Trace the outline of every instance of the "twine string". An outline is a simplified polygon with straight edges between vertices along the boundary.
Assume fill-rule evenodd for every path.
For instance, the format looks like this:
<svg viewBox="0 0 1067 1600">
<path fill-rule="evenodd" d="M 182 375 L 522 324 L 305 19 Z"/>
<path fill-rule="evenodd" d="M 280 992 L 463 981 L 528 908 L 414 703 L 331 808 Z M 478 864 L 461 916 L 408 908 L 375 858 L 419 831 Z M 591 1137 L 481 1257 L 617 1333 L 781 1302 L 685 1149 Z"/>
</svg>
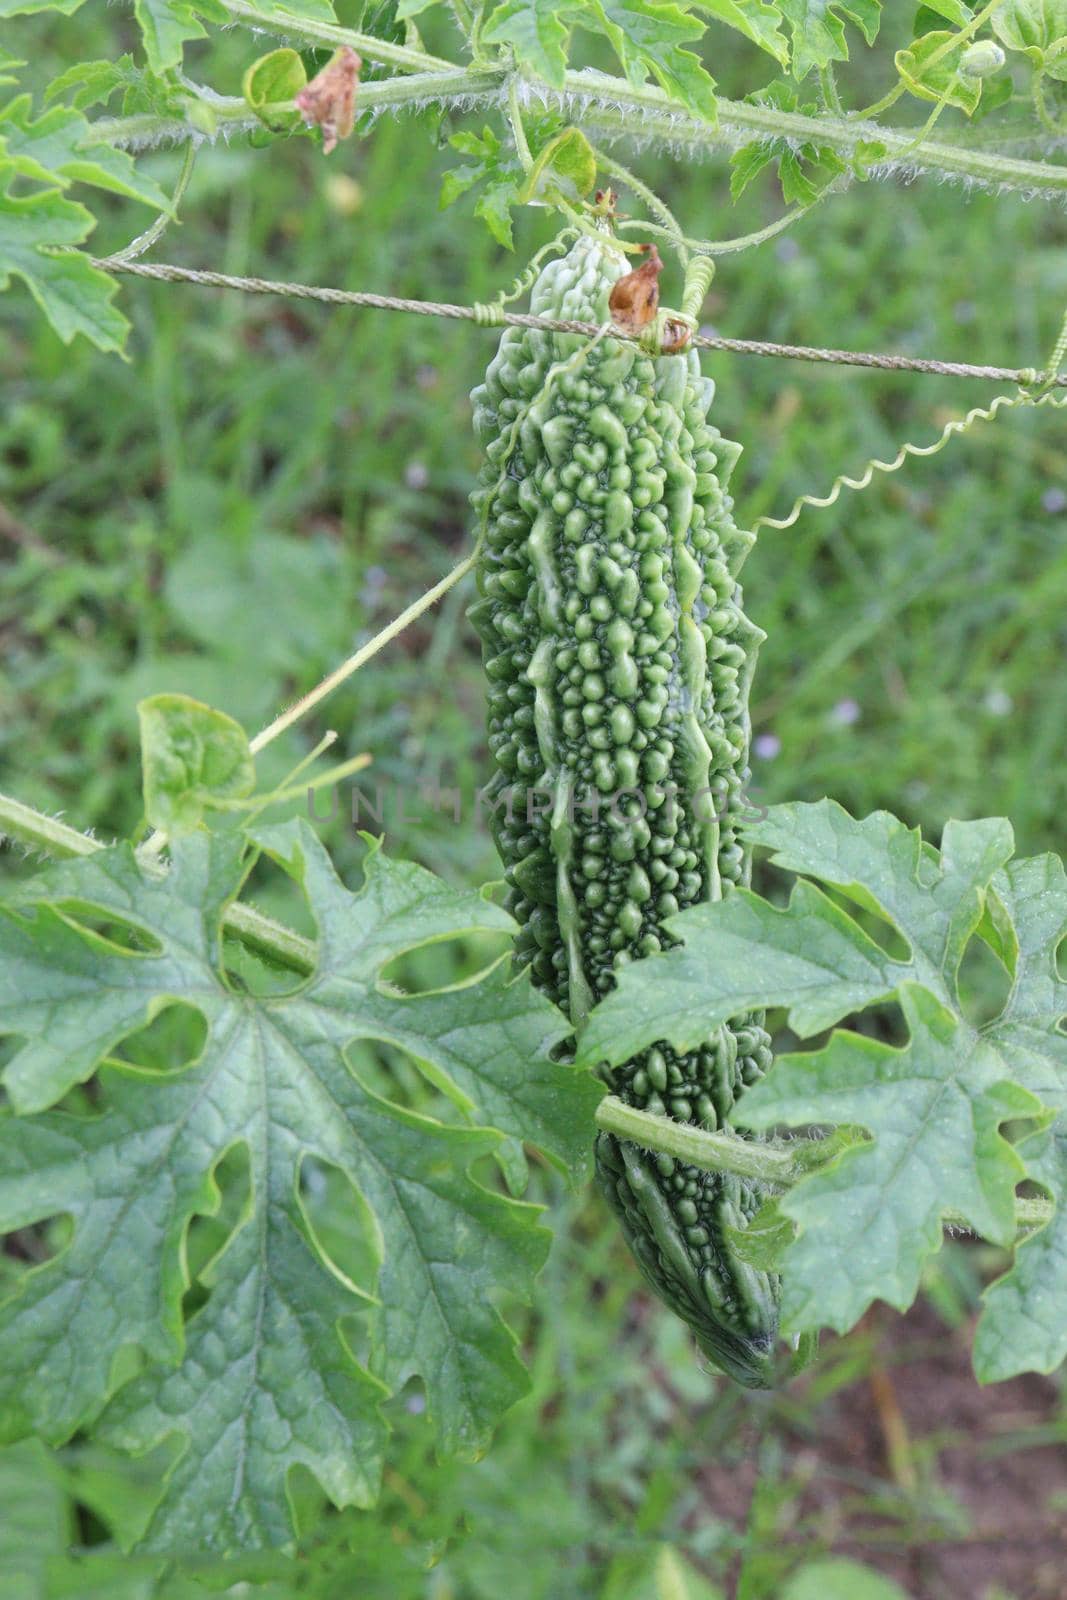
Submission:
<svg viewBox="0 0 1067 1600">
<path fill-rule="evenodd" d="M 93 264 L 102 270 L 163 282 L 183 282 L 199 286 L 343 306 L 352 306 L 472 322 L 481 327 L 516 326 L 595 337 L 602 330 L 594 323 L 547 318 L 503 309 L 499 304 L 469 306 L 251 277 L 115 257 L 93 258 Z M 839 350 L 766 341 L 727 338 L 716 334 L 697 333 L 691 338 L 694 347 L 737 354 L 819 364 L 917 373 L 1029 385 L 1042 381 L 1050 388 L 1067 387 L 1067 373 L 1044 374 L 1033 369 L 971 364 L 891 354 Z M 627 336 L 613 329 L 613 335 L 625 341 Z"/>
</svg>

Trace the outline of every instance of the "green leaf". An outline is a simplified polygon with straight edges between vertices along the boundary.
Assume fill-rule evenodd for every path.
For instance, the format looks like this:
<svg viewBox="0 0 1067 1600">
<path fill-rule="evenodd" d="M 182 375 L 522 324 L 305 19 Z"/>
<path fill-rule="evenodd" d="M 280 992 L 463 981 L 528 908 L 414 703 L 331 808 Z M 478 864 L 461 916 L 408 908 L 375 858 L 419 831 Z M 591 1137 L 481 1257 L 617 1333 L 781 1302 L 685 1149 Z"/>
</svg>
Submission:
<svg viewBox="0 0 1067 1600">
<path fill-rule="evenodd" d="M 696 54 L 682 48 L 682 43 L 702 37 L 706 26 L 674 4 L 656 4 L 649 0 L 588 0 L 588 4 L 575 13 L 574 20 L 587 29 L 602 33 L 609 39 L 630 81 L 640 85 L 650 72 L 669 96 L 711 125 L 718 120 L 713 81 Z"/>
<path fill-rule="evenodd" d="M 805 162 L 799 153 L 787 150 L 780 156 L 778 168 L 783 198 L 787 204 L 811 205 L 826 186 L 846 170 L 844 162 L 829 147 L 807 147 L 811 152 Z"/>
<path fill-rule="evenodd" d="M 246 70 L 242 82 L 242 91 L 247 104 L 268 126 L 275 130 L 298 126 L 302 120 L 298 109 L 291 104 L 307 84 L 307 75 L 303 60 L 297 51 L 290 48 L 279 48 L 261 57 Z M 280 112 L 277 107 L 288 102 L 291 108 Z M 266 106 L 273 108 L 269 117 L 264 114 Z"/>
<path fill-rule="evenodd" d="M 736 29 L 771 55 L 784 67 L 789 63 L 789 45 L 780 31 L 781 15 L 778 7 L 763 0 L 691 0 L 696 9 L 706 12 L 718 20 Z"/>
<path fill-rule="evenodd" d="M 568 200 L 581 199 L 593 188 L 596 178 L 596 156 L 585 135 L 577 127 L 568 127 L 559 132 L 539 152 L 519 196 L 524 204 L 539 195 L 549 195 L 558 190 Z"/>
<path fill-rule="evenodd" d="M 63 99 L 72 89 L 71 102 L 78 110 L 85 110 L 107 102 L 124 80 L 120 63 L 109 60 L 96 60 L 76 63 L 62 73 L 49 84 L 45 93 L 46 102 Z M 121 60 L 132 65 L 132 57 L 127 54 Z"/>
<path fill-rule="evenodd" d="M 48 11 L 67 16 L 73 15 L 84 4 L 86 0 L 0 0 L 0 19 L 22 15 L 34 15 Z"/>
<path fill-rule="evenodd" d="M 509 983 L 500 965 L 461 987 L 407 996 L 382 978 L 399 955 L 436 940 L 510 927 L 510 918 L 480 895 L 453 891 L 422 869 L 371 853 L 361 893 L 347 892 L 307 825 L 292 823 L 256 835 L 264 850 L 305 889 L 319 929 L 317 972 L 297 991 L 257 998 L 231 986 L 220 964 L 220 918 L 251 867 L 233 837 L 198 833 L 176 841 L 168 875 L 152 878 L 124 845 L 46 872 L 24 886 L 0 921 L 0 1027 L 15 1027 L 22 1043 L 4 1075 L 12 1107 L 21 1112 L 46 1104 L 87 1073 L 99 1072 L 99 1107 L 91 1115 L 63 1110 L 0 1119 L 0 1228 L 13 1229 L 62 1213 L 73 1227 L 66 1251 L 22 1278 L 0 1312 L 4 1352 L 0 1411 L 10 1432 L 32 1427 L 58 1440 L 98 1414 L 124 1370 L 115 1360 L 128 1345 L 141 1350 L 145 1369 L 118 1392 L 99 1426 L 106 1438 L 138 1453 L 171 1439 L 179 1453 L 147 1535 L 150 1548 L 224 1550 L 290 1538 L 285 1474 L 301 1462 L 337 1504 L 368 1504 L 376 1493 L 384 1441 L 379 1401 L 418 1376 L 440 1449 L 470 1457 L 484 1450 L 495 1421 L 525 1387 L 513 1337 L 491 1302 L 496 1292 L 525 1296 L 547 1241 L 531 1207 L 505 1198 L 470 1176 L 471 1164 L 500 1150 L 501 1135 L 544 1138 L 546 1154 L 566 1168 L 588 1149 L 598 1086 L 548 1057 L 568 1025 L 524 979 Z M 351 1280 L 324 1255 L 302 1196 L 301 1171 L 309 1158 L 339 1170 L 359 1195 L 378 1267 Z M 214 1175 L 224 1154 L 246 1150 L 251 1193 L 232 1236 L 201 1276 L 207 1303 L 185 1319 L 185 1231 L 195 1213 L 210 1215 L 220 1203 Z M 454 1103 L 460 1121 L 440 1122 L 382 1099 L 350 1067 L 346 1053 L 357 1040 L 381 1040 L 406 1054 Z M 194 1058 L 178 1070 L 152 1073 L 113 1058 L 120 1041 L 177 1000 L 198 1011 L 207 1033 Z M 104 921 L 138 929 L 141 949 L 126 949 L 85 924 Z M 344 1331 L 358 1313 L 366 1362 L 353 1358 Z"/>
<path fill-rule="evenodd" d="M 828 1028 L 849 1013 L 888 998 L 908 974 L 908 967 L 895 962 L 820 890 L 802 881 L 795 885 L 786 910 L 779 910 L 745 889 L 721 901 L 699 905 L 667 920 L 668 932 L 685 942 L 655 958 L 654 966 L 641 961 L 623 969 L 615 989 L 594 1010 L 580 1039 L 580 1059 L 590 1067 L 602 1060 L 617 1065 L 664 1038 L 682 1054 L 698 1047 L 713 1029 L 744 1011 L 779 1005 L 788 1008 L 790 1025 L 803 1038 Z"/>
<path fill-rule="evenodd" d="M 197 0 L 134 0 L 134 14 L 140 29 L 145 52 L 150 68 L 158 74 L 182 64 L 185 43 L 208 36 L 198 14 L 206 14 L 216 22 L 230 20 L 223 9 Z"/>
<path fill-rule="evenodd" d="M 620 1556 L 613 1562 L 599 1600 L 722 1600 L 722 1591 L 708 1582 L 672 1544 L 660 1543 L 649 1550 Z"/>
<path fill-rule="evenodd" d="M 927 34 L 915 40 L 909 48 L 895 52 L 894 62 L 901 79 L 911 94 L 924 100 L 936 102 L 943 100 L 971 115 L 979 103 L 982 92 L 982 79 L 967 76 L 960 73 L 961 48 L 957 46 L 928 66 L 929 59 L 957 36 L 945 30 Z"/>
<path fill-rule="evenodd" d="M 0 1523 L 0 1572 L 5 1600 L 44 1600 L 47 1564 L 65 1551 L 73 1536 L 72 1520 L 60 1476 L 43 1447 L 35 1441 L 25 1441 L 0 1452 L 0 1505 L 4 1506 Z"/>
<path fill-rule="evenodd" d="M 781 1593 L 780 1600 L 909 1600 L 909 1596 L 899 1585 L 867 1567 L 848 1558 L 830 1557 L 806 1562 L 791 1574 Z"/>
<path fill-rule="evenodd" d="M 19 96 L 0 109 L 0 155 L 13 164 L 15 174 L 33 181 L 64 190 L 73 182 L 83 182 L 122 196 L 137 199 L 161 211 L 170 212 L 170 199 L 157 183 L 138 170 L 129 154 L 99 141 L 87 119 L 75 108 L 54 106 L 33 120 L 30 95 Z"/>
<path fill-rule="evenodd" d="M 939 1247 L 945 1213 L 961 1215 L 976 1232 L 1005 1246 L 1015 1240 L 1015 1186 L 1028 1175 L 1063 1203 L 1067 1183 L 1062 1133 L 1067 1102 L 1067 1038 L 1058 1025 L 1067 1012 L 1067 984 L 1059 978 L 1055 950 L 1067 926 L 1067 882 L 1056 858 L 1006 865 L 1013 844 L 1010 826 L 1001 819 L 946 824 L 939 852 L 886 812 L 856 822 L 835 803 L 778 806 L 743 829 L 780 867 L 802 874 L 783 910 L 742 889 L 673 917 L 666 926 L 680 945 L 622 969 L 615 989 L 592 1013 L 580 1041 L 580 1060 L 617 1065 L 658 1040 L 691 1050 L 723 1021 L 756 1009 L 784 1007 L 798 1036 L 811 1036 L 874 1002 L 895 998 L 908 1028 L 909 1043 L 897 1050 L 860 1033 L 836 1032 L 821 1050 L 782 1057 L 767 1077 L 742 1095 L 733 1120 L 750 1127 L 833 1125 L 865 1129 L 870 1137 L 831 1154 L 780 1198 L 780 1211 L 799 1226 L 784 1256 L 783 1311 L 792 1329 L 848 1328 L 875 1297 L 904 1309 L 914 1297 L 924 1261 Z M 1015 1268 L 992 1289 L 975 1362 L 982 1377 L 1033 1367 L 1047 1371 L 1067 1354 L 1067 1235 L 1058 1218 L 1018 1248 Z M 996 1020 L 977 1031 L 962 1012 L 958 976 L 964 952 L 976 934 L 990 944 L 1013 973 L 1011 996 Z M 1002 1124 L 1030 1121 L 1037 1127 L 1012 1131 L 1017 1145 L 1001 1134 Z M 866 928 L 818 885 L 851 902 Z"/>
<path fill-rule="evenodd" d="M 1029 54 L 1034 51 L 1044 53 L 1051 45 L 1067 36 L 1067 0 L 1005 0 L 994 12 L 991 20 L 994 33 L 1006 48 Z"/>
<path fill-rule="evenodd" d="M 1051 1372 L 1067 1358 L 1067 1039 L 1060 1027 L 1067 1010 L 1067 985 L 1059 975 L 1057 949 L 1067 931 L 1067 880 L 1061 860 L 1048 855 L 1010 863 L 992 882 L 1001 913 L 1012 929 L 1014 949 L 1008 953 L 1013 985 L 1009 1002 L 987 1034 L 1012 1074 L 1058 1114 L 1053 1126 L 1024 1141 L 1019 1148 L 1030 1174 L 1058 1204 L 1053 1220 L 1019 1245 L 1013 1268 L 990 1287 L 975 1339 L 975 1369 L 981 1381 L 996 1381 L 1027 1370 Z"/>
<path fill-rule="evenodd" d="M 513 232 L 510 212 L 513 205 L 517 203 L 518 197 L 515 185 L 506 181 L 499 183 L 490 183 L 481 193 L 474 207 L 474 214 L 484 220 L 494 238 L 507 249 L 513 249 Z"/>
<path fill-rule="evenodd" d="M 733 153 L 730 164 L 731 169 L 730 192 L 732 200 L 736 202 L 763 170 L 776 159 L 775 142 L 760 140 L 744 146 Z"/>
<path fill-rule="evenodd" d="M 783 1212 L 777 1198 L 765 1202 L 743 1229 L 727 1224 L 724 1230 L 733 1253 L 758 1271 L 779 1272 L 784 1253 L 795 1237 L 795 1225 Z"/>
<path fill-rule="evenodd" d="M 982 98 L 974 114 L 974 119 L 979 122 L 1010 101 L 1015 93 L 1011 73 L 1001 72 L 998 76 L 984 80 Z"/>
<path fill-rule="evenodd" d="M 974 14 L 971 8 L 960 0 L 926 0 L 920 7 L 916 19 L 914 31 L 918 34 L 930 31 L 930 24 L 926 19 L 927 13 L 947 21 L 959 28 L 964 28 L 973 18 Z"/>
<path fill-rule="evenodd" d="M 788 1255 L 782 1305 L 783 1324 L 796 1331 L 828 1326 L 845 1332 L 876 1297 L 903 1311 L 914 1301 L 924 1261 L 941 1246 L 943 1212 L 957 1210 L 980 1235 L 1006 1246 L 1015 1235 L 1014 1189 L 1026 1174 L 1022 1160 L 998 1130 L 1005 1120 L 1038 1116 L 1042 1103 L 1022 1088 L 1005 1082 L 1001 1056 L 920 986 L 905 983 L 897 993 L 911 1037 L 902 1051 L 857 1034 L 837 1031 L 822 1051 L 782 1057 L 768 1076 L 747 1093 L 736 1114 L 744 1125 L 759 1129 L 829 1123 L 863 1127 L 874 1135 L 871 1143 L 850 1148 L 834 1162 L 799 1182 L 780 1202 L 783 1213 L 798 1224 L 799 1234 Z"/>
<path fill-rule="evenodd" d="M 981 917 L 985 891 L 994 874 L 1010 857 L 1014 843 L 1010 823 L 1000 818 L 946 823 L 940 854 L 922 843 L 920 834 L 883 810 L 857 821 L 832 800 L 810 804 L 787 804 L 771 808 L 765 818 L 744 825 L 750 842 L 769 850 L 775 866 L 818 878 L 842 891 L 852 902 L 893 922 L 908 942 L 916 978 L 948 1001 L 962 954 Z"/>
<path fill-rule="evenodd" d="M 294 19 L 337 24 L 338 19 L 331 0 L 246 0 L 246 4 L 256 13 L 255 19 L 241 15 L 241 25 L 255 29 L 260 21 L 271 25 L 262 30 L 286 37 L 285 23 Z M 186 0 L 204 15 L 209 15 L 208 7 L 219 7 L 219 0 Z M 224 21 L 233 20 L 223 11 Z M 377 7 L 378 15 L 386 8 Z"/>
<path fill-rule="evenodd" d="M 486 43 L 511 44 L 517 61 L 556 88 L 562 88 L 567 62 L 566 52 L 568 32 L 559 0 L 505 0 L 491 14 L 481 35 Z"/>
<path fill-rule="evenodd" d="M 1067 0 L 1006 0 L 991 16 L 993 31 L 1005 48 L 1025 54 L 1035 67 L 1060 80 L 1067 80 Z"/>
<path fill-rule="evenodd" d="M 778 6 L 792 32 L 792 60 L 794 76 L 800 81 L 814 68 L 821 68 L 836 60 L 847 60 L 849 56 L 845 22 L 852 22 L 860 29 L 868 44 L 873 44 L 878 32 L 881 18 L 881 0 L 778 0 Z"/>
<path fill-rule="evenodd" d="M 77 63 L 51 82 L 44 97 L 48 103 L 69 96 L 71 104 L 81 111 L 105 104 L 121 91 L 121 106 L 124 116 L 145 113 L 162 116 L 179 116 L 205 103 L 192 98 L 173 74 L 158 76 L 145 67 L 138 66 L 127 52 L 115 60 L 101 60 Z"/>
<path fill-rule="evenodd" d="M 521 164 L 503 145 L 491 127 L 486 124 L 481 135 L 463 129 L 450 138 L 451 147 L 476 158 L 474 164 L 454 169 L 446 174 L 442 182 L 440 204 L 443 209 L 476 185 L 485 185 L 474 207 L 475 214 L 484 220 L 497 241 L 509 249 L 513 248 L 510 209 L 523 201 L 525 178 Z"/>
<path fill-rule="evenodd" d="M 168 562 L 164 593 L 169 612 L 187 635 L 235 667 L 254 660 L 257 672 L 306 673 L 312 663 L 328 664 L 348 648 L 351 620 L 346 604 L 341 558 L 334 540 L 317 537 L 296 537 L 258 528 L 254 538 L 218 539 L 209 528 L 216 502 L 211 495 L 207 501 L 204 531 L 186 543 L 180 556 Z M 270 629 L 263 628 L 264 616 L 273 619 Z"/>
<path fill-rule="evenodd" d="M 81 243 L 94 228 L 94 219 L 84 207 L 52 191 L 19 197 L 8 193 L 8 185 L 15 172 L 14 165 L 0 157 L 0 290 L 8 288 L 13 276 L 22 280 L 64 344 L 81 334 L 103 351 L 122 351 L 129 328 L 126 318 L 110 304 L 118 288 L 113 279 L 92 265 L 84 254 L 68 247 Z"/>
<path fill-rule="evenodd" d="M 738 150 L 732 159 L 731 195 L 737 199 L 768 164 L 776 162 L 784 199 L 789 204 L 811 204 L 827 186 L 845 170 L 845 164 L 831 147 L 808 143 L 798 146 L 782 138 L 760 139 Z M 820 109 L 812 103 L 801 103 L 796 87 L 789 80 L 779 79 L 748 97 L 753 104 L 768 105 L 780 110 L 816 115 Z"/>
<path fill-rule="evenodd" d="M 222 802 L 248 796 L 255 786 L 255 768 L 245 731 L 233 718 L 183 694 L 165 693 L 142 700 L 138 705 L 146 821 L 154 828 L 163 830 L 172 838 L 202 827 L 205 812 Z"/>
</svg>

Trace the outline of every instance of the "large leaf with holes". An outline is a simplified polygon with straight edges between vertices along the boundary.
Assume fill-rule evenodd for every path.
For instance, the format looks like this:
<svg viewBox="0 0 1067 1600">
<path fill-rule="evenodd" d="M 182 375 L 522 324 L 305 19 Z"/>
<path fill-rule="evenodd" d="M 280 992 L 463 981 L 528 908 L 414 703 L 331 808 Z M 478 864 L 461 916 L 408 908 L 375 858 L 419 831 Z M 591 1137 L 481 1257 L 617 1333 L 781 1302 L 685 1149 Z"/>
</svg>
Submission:
<svg viewBox="0 0 1067 1600">
<path fill-rule="evenodd" d="M 170 872 L 150 877 L 127 847 L 116 847 L 34 878 L 0 915 L 0 1029 L 20 1036 L 4 1077 L 15 1113 L 0 1120 L 0 1227 L 16 1230 L 61 1214 L 71 1219 L 71 1240 L 51 1262 L 25 1275 L 0 1311 L 0 1411 L 10 1434 L 33 1429 L 56 1441 L 99 1415 L 139 1350 L 145 1368 L 112 1397 L 99 1425 L 107 1436 L 138 1452 L 173 1438 L 178 1457 L 148 1534 L 149 1547 L 228 1550 L 290 1537 L 285 1475 L 298 1462 L 312 1471 L 336 1504 L 369 1504 L 376 1494 L 384 1439 L 379 1402 L 412 1378 L 421 1379 L 440 1448 L 471 1457 L 485 1448 L 495 1420 L 525 1386 L 512 1335 L 492 1303 L 499 1290 L 525 1296 L 547 1245 L 534 1208 L 506 1198 L 470 1172 L 475 1161 L 501 1152 L 502 1136 L 534 1139 L 561 1168 L 578 1168 L 588 1143 L 597 1087 L 548 1055 L 565 1031 L 564 1019 L 523 980 L 510 982 L 498 965 L 467 985 L 405 995 L 381 976 L 399 955 L 432 941 L 511 926 L 506 914 L 477 894 L 454 891 L 420 868 L 371 854 L 360 894 L 347 892 L 306 824 L 261 831 L 258 842 L 303 886 L 319 927 L 316 973 L 296 992 L 256 997 L 231 985 L 222 968 L 220 922 L 250 866 L 235 840 L 198 834 L 176 842 Z M 379 1269 L 355 1283 L 323 1251 L 301 1201 L 301 1170 L 308 1157 L 346 1174 L 369 1215 Z M 217 1208 L 216 1168 L 235 1146 L 247 1152 L 251 1196 L 238 1225 L 203 1277 L 207 1303 L 186 1319 L 184 1239 L 191 1217 Z M 456 1121 L 442 1122 L 387 1101 L 358 1077 L 345 1054 L 356 1040 L 380 1040 L 407 1054 L 456 1105 Z M 173 1072 L 148 1072 L 109 1057 L 121 1040 L 174 1000 L 196 1008 L 207 1028 L 199 1059 Z M 41 1109 L 97 1071 L 99 1110 Z M 347 1341 L 356 1313 L 367 1356 L 358 1364 Z"/>
<path fill-rule="evenodd" d="M 1026 1140 L 1020 1148 L 1030 1174 L 1059 1205 L 1051 1222 L 1019 1246 L 1013 1268 L 990 1288 L 975 1340 L 976 1370 L 986 1380 L 1002 1379 L 1027 1369 L 1050 1372 L 1067 1358 L 1067 1041 L 1058 1024 L 1067 1011 L 1067 984 L 1060 978 L 1056 950 L 1067 933 L 1067 880 L 1061 860 L 1052 854 L 1010 863 L 993 881 L 997 929 L 1013 983 L 1007 1004 L 988 1035 L 1016 1077 L 1058 1113 L 1055 1123 Z"/>
<path fill-rule="evenodd" d="M 796 1035 L 810 1037 L 873 1005 L 896 1000 L 907 1026 L 908 1043 L 897 1049 L 857 1031 L 839 1030 L 819 1049 L 787 1055 L 735 1107 L 735 1122 L 758 1130 L 840 1124 L 868 1133 L 799 1182 L 779 1202 L 797 1232 L 784 1257 L 783 1318 L 791 1329 L 849 1328 L 876 1297 L 903 1309 L 914 1299 L 924 1261 L 940 1246 L 946 1213 L 1004 1247 L 1015 1242 L 1015 1188 L 1028 1176 L 1061 1203 L 1067 1193 L 1064 1124 L 1067 1101 L 1067 1038 L 1059 1028 L 1067 1003 L 1055 956 L 1067 925 L 1067 888 L 1061 863 L 1053 857 L 1011 862 L 1012 830 L 1002 819 L 947 823 L 939 852 L 886 812 L 857 821 L 830 801 L 780 806 L 745 827 L 750 840 L 771 850 L 775 865 L 800 875 L 783 909 L 744 889 L 668 919 L 677 947 L 622 969 L 616 988 L 592 1014 L 581 1041 L 580 1060 L 618 1064 L 660 1039 L 688 1051 L 727 1019 L 757 1008 L 782 1007 Z M 992 1288 L 976 1347 L 976 1370 L 985 1379 L 1032 1367 L 1048 1371 L 1067 1355 L 1067 1235 L 1061 1212 L 1019 1247 L 1014 1268 Z M 976 1027 L 964 1012 L 958 979 L 965 950 L 976 935 L 990 946 L 1012 980 L 1009 997 L 994 1020 Z"/>
</svg>

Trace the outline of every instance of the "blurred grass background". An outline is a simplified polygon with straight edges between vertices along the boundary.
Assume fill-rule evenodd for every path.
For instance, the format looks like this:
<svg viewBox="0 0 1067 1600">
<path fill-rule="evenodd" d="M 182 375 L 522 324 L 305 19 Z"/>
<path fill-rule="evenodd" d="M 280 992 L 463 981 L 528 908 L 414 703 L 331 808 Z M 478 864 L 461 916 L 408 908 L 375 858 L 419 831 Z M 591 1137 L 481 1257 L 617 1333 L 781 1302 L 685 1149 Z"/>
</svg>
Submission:
<svg viewBox="0 0 1067 1600">
<path fill-rule="evenodd" d="M 0 299 L 0 630 L 2 787 L 105 837 L 138 824 L 136 702 L 159 689 L 185 690 L 258 728 L 448 570 L 470 539 L 467 499 L 478 466 L 468 403 L 497 335 L 461 325 L 124 281 L 121 302 L 134 324 L 128 364 L 58 343 L 19 289 Z M 596 1197 L 568 1201 L 537 1171 L 535 1193 L 552 1203 L 557 1246 L 533 1313 L 520 1319 L 535 1387 L 481 1467 L 438 1468 L 418 1428 L 418 1395 L 398 1407 L 399 1452 L 375 1538 L 387 1548 L 380 1583 L 358 1518 L 325 1520 L 338 1549 L 333 1592 L 460 1600 L 653 1597 L 664 1541 L 694 1564 L 691 1594 L 776 1600 L 827 1550 L 863 1557 L 921 1600 L 1063 1598 L 1063 1545 L 1047 1547 L 1067 1502 L 1067 1414 L 1058 1385 L 1033 1379 L 980 1398 L 967 1372 L 966 1339 L 989 1256 L 952 1243 L 931 1272 L 925 1306 L 910 1320 L 876 1317 L 827 1350 L 807 1383 L 781 1397 L 742 1397 L 701 1370 L 680 1327 L 649 1300 Z M 764 532 L 744 572 L 748 612 L 766 632 L 753 701 L 756 790 L 763 799 L 834 797 L 858 814 L 883 806 L 937 835 L 948 816 L 1009 815 L 1023 853 L 1066 845 L 1067 445 L 1058 415 L 1016 413 L 783 533 Z M 926 183 L 854 187 L 766 246 L 721 263 L 705 317 L 733 335 L 1040 367 L 1067 301 L 1067 224 L 1061 209 Z M 203 149 L 181 215 L 154 255 L 189 265 L 465 303 L 492 298 L 554 228 L 542 213 L 520 218 L 513 258 L 463 208 L 438 212 L 438 183 L 451 158 L 408 116 L 322 157 L 309 140 Z M 795 498 L 911 438 L 921 443 L 990 391 L 957 381 L 712 356 L 720 427 L 746 446 L 734 483 L 739 519 L 783 514 Z M 328 727 L 341 735 L 332 755 L 373 755 L 363 788 L 475 787 L 487 779 L 479 653 L 459 589 L 261 760 L 261 777 L 278 780 Z M 772 220 L 780 204 L 767 184 L 732 209 L 725 156 L 689 167 L 647 150 L 627 155 L 696 236 L 726 237 Z M 57 1459 L 9 1458 L 12 1472 L 64 1473 L 58 1538 L 105 1545 L 137 1496 L 86 1445 Z M 136 47 L 132 21 L 114 9 L 90 8 L 67 20 L 24 20 L 13 40 L 41 85 L 66 63 Z M 387 846 L 463 883 L 499 875 L 488 838 L 469 819 L 398 818 L 385 815 Z M 190 51 L 189 69 L 230 93 L 261 46 L 233 31 Z M 349 882 L 357 881 L 362 846 L 344 816 L 320 826 Z M 115 204 L 93 240 L 102 254 L 142 229 L 145 216 Z M 96 1578 L 58 1558 L 43 1594 L 91 1595 Z M 752 55 L 715 66 L 726 93 L 753 87 Z M 822 1600 L 865 1593 L 847 1572 L 816 1581 Z M 163 149 L 147 158 L 160 182 L 174 183 L 179 156 Z M 859 74 L 873 95 L 887 79 L 884 53 Z M 429 1546 L 450 1552 L 427 1579 L 415 1559 Z M 260 903 L 279 910 L 281 889 L 268 880 Z M 172 1593 L 147 1575 L 137 1595 Z M 397 1549 L 413 1558 L 408 1578 L 397 1577 Z"/>
</svg>

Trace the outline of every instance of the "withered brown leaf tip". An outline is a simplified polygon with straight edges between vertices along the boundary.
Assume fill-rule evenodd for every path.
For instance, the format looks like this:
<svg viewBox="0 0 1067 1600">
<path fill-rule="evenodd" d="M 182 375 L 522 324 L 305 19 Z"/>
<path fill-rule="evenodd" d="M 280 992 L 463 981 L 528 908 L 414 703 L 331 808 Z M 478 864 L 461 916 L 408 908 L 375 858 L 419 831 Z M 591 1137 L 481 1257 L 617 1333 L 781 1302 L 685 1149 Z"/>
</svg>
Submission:
<svg viewBox="0 0 1067 1600">
<path fill-rule="evenodd" d="M 362 63 L 360 56 L 350 46 L 343 46 L 295 98 L 295 104 L 307 123 L 320 126 L 323 134 L 323 153 L 328 154 L 351 133 L 354 121 L 356 92 Z"/>
<path fill-rule="evenodd" d="M 669 318 L 665 320 L 662 332 L 660 347 L 662 354 L 674 354 L 684 352 L 689 345 L 692 333 L 690 326 L 684 321 L 674 318 Z"/>
<path fill-rule="evenodd" d="M 609 298 L 609 306 L 615 325 L 623 332 L 636 337 L 656 316 L 659 302 L 658 278 L 663 269 L 663 263 L 654 244 L 641 247 L 647 254 L 647 260 L 639 267 L 616 281 Z"/>
</svg>

